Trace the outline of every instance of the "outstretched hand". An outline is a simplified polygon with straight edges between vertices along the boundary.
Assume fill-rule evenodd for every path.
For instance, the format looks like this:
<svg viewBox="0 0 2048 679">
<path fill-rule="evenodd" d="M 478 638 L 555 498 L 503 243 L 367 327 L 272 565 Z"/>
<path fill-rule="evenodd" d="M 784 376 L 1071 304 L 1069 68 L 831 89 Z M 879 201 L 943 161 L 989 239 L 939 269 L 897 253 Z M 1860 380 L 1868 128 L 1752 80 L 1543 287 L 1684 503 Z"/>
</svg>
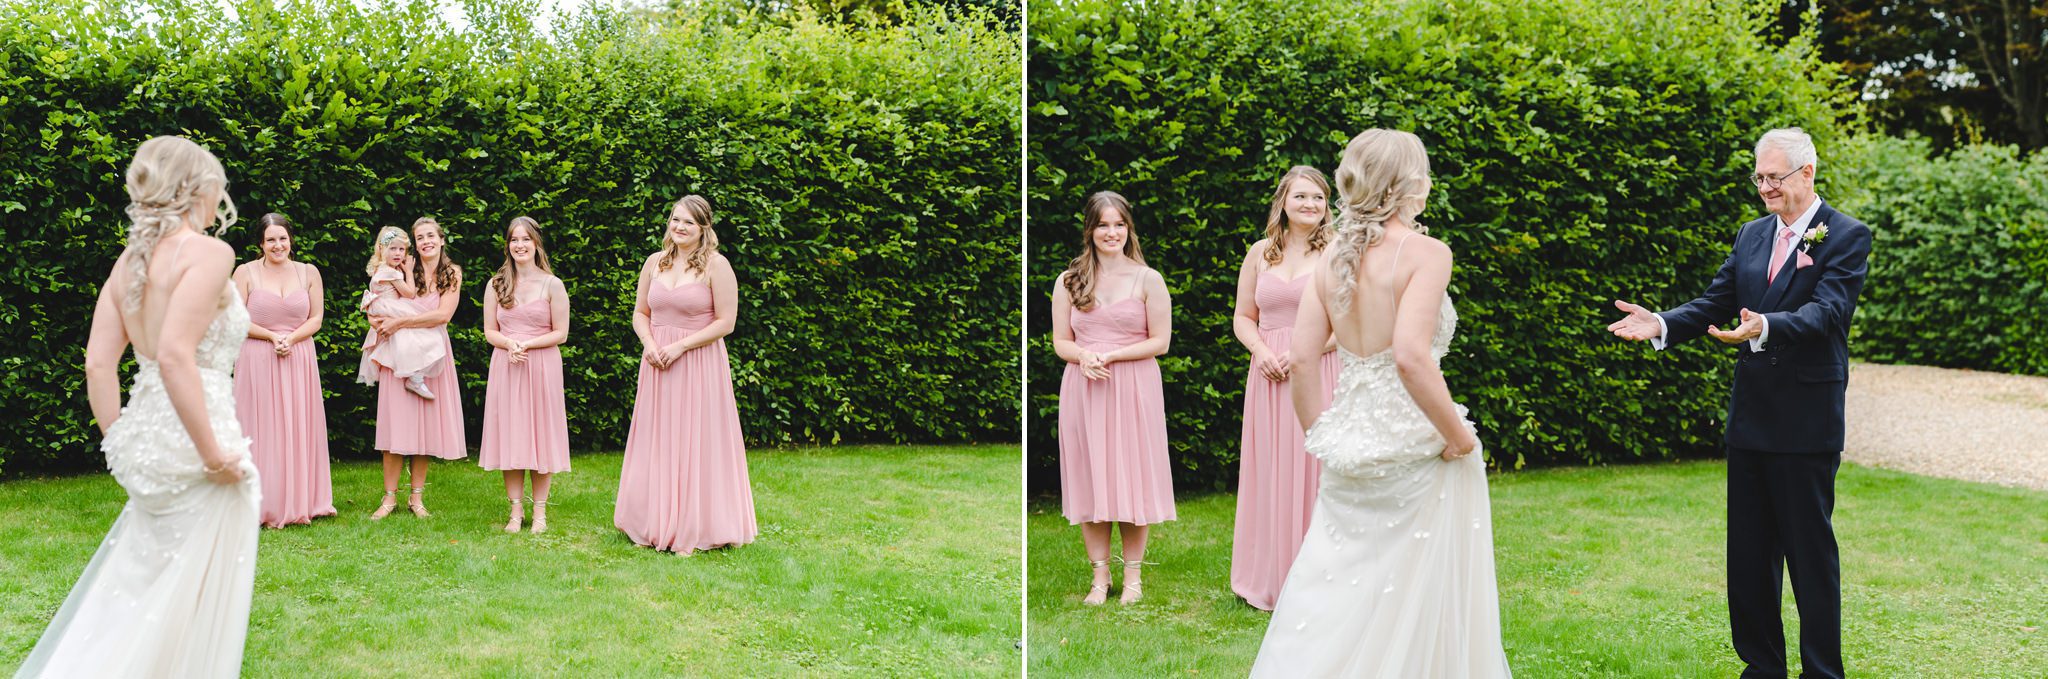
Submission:
<svg viewBox="0 0 2048 679">
<path fill-rule="evenodd" d="M 1750 340 L 1760 336 L 1762 329 L 1762 316 L 1745 308 L 1740 310 L 1739 323 L 1736 327 L 1729 330 L 1722 330 L 1710 324 L 1707 329 L 1708 334 L 1727 344 L 1735 344 Z"/>
<path fill-rule="evenodd" d="M 1619 337 L 1632 341 L 1652 340 L 1661 334 L 1661 326 L 1656 315 L 1643 307 L 1621 300 L 1615 300 L 1615 307 L 1629 315 L 1607 326 L 1607 330 Z"/>
</svg>

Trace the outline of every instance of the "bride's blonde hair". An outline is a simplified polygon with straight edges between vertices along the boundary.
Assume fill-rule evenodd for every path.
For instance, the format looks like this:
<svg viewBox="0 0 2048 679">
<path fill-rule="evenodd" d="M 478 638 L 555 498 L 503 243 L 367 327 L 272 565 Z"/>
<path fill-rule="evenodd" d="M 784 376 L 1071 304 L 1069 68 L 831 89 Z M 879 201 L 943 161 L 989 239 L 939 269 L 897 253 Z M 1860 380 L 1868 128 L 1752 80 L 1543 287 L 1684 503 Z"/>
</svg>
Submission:
<svg viewBox="0 0 2048 679">
<path fill-rule="evenodd" d="M 1362 132 L 1348 143 L 1336 173 L 1336 187 L 1339 194 L 1334 243 L 1325 263 L 1334 278 L 1331 299 L 1332 308 L 1340 313 L 1350 307 L 1364 249 L 1380 242 L 1386 234 L 1385 221 L 1397 217 L 1423 234 L 1428 230 L 1412 220 L 1424 209 L 1430 186 L 1428 157 L 1420 138 L 1408 132 L 1375 128 Z"/>
<path fill-rule="evenodd" d="M 126 172 L 126 189 L 130 199 L 125 211 L 130 220 L 125 249 L 131 268 L 125 291 L 124 308 L 131 312 L 138 309 L 148 275 L 148 267 L 154 248 L 164 237 L 178 228 L 189 213 L 202 207 L 195 203 L 199 192 L 210 187 L 219 188 L 221 205 L 215 216 L 215 227 L 210 231 L 201 225 L 199 233 L 217 236 L 237 221 L 237 211 L 226 191 L 227 181 L 223 167 L 216 157 L 203 147 L 183 137 L 160 136 L 148 140 L 139 146 Z"/>
</svg>

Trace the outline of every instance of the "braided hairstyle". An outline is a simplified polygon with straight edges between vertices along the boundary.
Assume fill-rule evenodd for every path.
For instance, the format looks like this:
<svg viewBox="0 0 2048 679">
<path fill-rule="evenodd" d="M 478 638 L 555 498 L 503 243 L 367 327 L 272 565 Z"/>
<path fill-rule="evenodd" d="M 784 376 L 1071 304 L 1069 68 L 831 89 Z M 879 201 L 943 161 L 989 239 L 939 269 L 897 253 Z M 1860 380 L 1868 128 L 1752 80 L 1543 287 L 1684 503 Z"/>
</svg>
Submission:
<svg viewBox="0 0 2048 679">
<path fill-rule="evenodd" d="M 214 208 L 214 228 L 198 227 L 199 233 L 217 236 L 237 220 L 237 211 L 226 191 L 227 182 L 224 170 L 218 159 L 205 148 L 186 138 L 175 136 L 158 136 L 140 145 L 126 172 L 126 190 L 131 200 L 124 210 L 130 220 L 124 254 L 131 263 L 123 303 L 124 311 L 133 312 L 139 310 L 154 249 L 160 241 L 202 210 Z M 200 205 L 201 195 L 209 190 L 219 191 L 219 206 Z"/>
<path fill-rule="evenodd" d="M 1351 304 L 1364 249 L 1380 243 L 1386 233 L 1385 221 L 1396 217 L 1411 224 L 1417 232 L 1428 233 L 1426 228 L 1412 221 L 1423 209 L 1430 187 L 1428 158 L 1421 140 L 1410 132 L 1374 128 L 1361 133 L 1349 141 L 1335 175 L 1339 196 L 1333 248 L 1324 261 L 1335 279 L 1330 302 L 1336 312 L 1346 311 Z"/>
</svg>

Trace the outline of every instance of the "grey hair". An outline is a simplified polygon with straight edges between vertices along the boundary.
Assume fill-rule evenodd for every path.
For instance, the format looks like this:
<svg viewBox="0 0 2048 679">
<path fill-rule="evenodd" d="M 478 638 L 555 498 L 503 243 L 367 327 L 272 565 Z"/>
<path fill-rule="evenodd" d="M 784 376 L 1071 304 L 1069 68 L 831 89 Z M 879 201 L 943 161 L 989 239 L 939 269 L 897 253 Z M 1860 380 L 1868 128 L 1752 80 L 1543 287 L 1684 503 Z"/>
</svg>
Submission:
<svg viewBox="0 0 2048 679">
<path fill-rule="evenodd" d="M 1799 127 L 1771 129 L 1756 141 L 1754 152 L 1759 159 L 1766 148 L 1774 148 L 1784 153 L 1794 169 L 1811 164 L 1818 172 L 1817 153 L 1811 137 Z"/>
</svg>

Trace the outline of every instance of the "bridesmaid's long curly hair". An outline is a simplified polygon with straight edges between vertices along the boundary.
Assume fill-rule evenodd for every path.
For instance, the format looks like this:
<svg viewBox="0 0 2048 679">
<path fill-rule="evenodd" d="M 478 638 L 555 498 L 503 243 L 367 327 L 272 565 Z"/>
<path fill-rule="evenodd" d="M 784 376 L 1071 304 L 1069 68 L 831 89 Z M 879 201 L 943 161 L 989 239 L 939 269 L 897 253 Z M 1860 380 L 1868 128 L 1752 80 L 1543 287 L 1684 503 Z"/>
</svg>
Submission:
<svg viewBox="0 0 2048 679">
<path fill-rule="evenodd" d="M 424 268 L 424 258 L 416 253 L 414 267 L 414 282 L 421 287 L 421 293 L 429 291 L 440 293 L 457 289 L 462 275 L 462 268 L 452 261 L 446 241 L 446 232 L 438 222 L 430 217 L 420 217 L 412 224 L 410 231 L 416 244 L 420 228 L 429 225 L 433 226 L 436 234 L 441 235 L 442 243 L 431 287 L 424 284 L 429 281 Z"/>
<path fill-rule="evenodd" d="M 1297 178 L 1308 178 L 1328 197 L 1331 186 L 1323 173 L 1312 166 L 1297 165 L 1291 168 L 1280 178 L 1272 198 L 1265 228 L 1265 236 L 1269 241 L 1262 258 L 1269 266 L 1279 264 L 1284 260 L 1285 236 L 1290 223 L 1285 210 L 1289 188 Z M 1320 252 L 1327 245 L 1330 235 L 1330 213 L 1326 204 L 1322 219 L 1309 234 L 1307 244 L 1310 253 Z"/>
<path fill-rule="evenodd" d="M 713 215 L 709 201 L 700 195 L 690 194 L 673 203 L 669 214 L 673 214 L 678 209 L 684 209 L 699 225 L 697 242 L 685 259 L 685 270 L 704 273 L 710 255 L 717 251 L 718 239 L 713 228 Z M 672 266 L 676 258 L 682 255 L 682 245 L 672 241 L 664 220 L 663 237 L 664 249 L 657 263 L 659 271 L 668 271 Z"/>
<path fill-rule="evenodd" d="M 1086 310 L 1094 307 L 1097 277 L 1100 267 L 1099 256 L 1093 241 L 1093 232 L 1102 225 L 1105 213 L 1112 210 L 1124 218 L 1127 235 L 1122 253 L 1140 265 L 1145 265 L 1128 199 L 1113 191 L 1100 191 L 1089 196 L 1085 203 L 1081 253 L 1071 260 L 1065 272 L 1063 282 L 1074 308 Z"/>
<path fill-rule="evenodd" d="M 219 188 L 221 204 L 211 231 L 201 226 L 200 233 L 217 237 L 238 220 L 238 212 L 226 190 L 227 182 L 224 169 L 218 159 L 205 148 L 186 138 L 175 136 L 158 136 L 141 143 L 126 172 L 126 189 L 130 199 L 125 211 L 130 220 L 124 254 L 131 264 L 123 302 L 125 311 L 133 312 L 139 309 L 154 248 L 164 237 L 178 228 L 189 213 L 200 208 L 195 202 L 201 190 L 210 187 Z"/>
<path fill-rule="evenodd" d="M 490 283 L 497 296 L 501 308 L 513 308 L 519 272 L 510 252 L 511 239 L 517 230 L 524 229 L 533 242 L 534 254 L 534 264 L 540 271 L 553 275 L 537 220 L 523 215 L 513 218 L 508 224 L 505 235 L 505 253 L 503 263 Z"/>
<path fill-rule="evenodd" d="M 1427 233 L 1427 228 L 1412 221 L 1424 208 L 1430 187 L 1428 156 L 1420 139 L 1410 132 L 1374 128 L 1361 133 L 1348 142 L 1335 176 L 1339 199 L 1334 248 L 1324 261 L 1335 284 L 1331 296 L 1331 307 L 1340 313 L 1350 307 L 1365 249 L 1380 242 L 1386 234 L 1385 220 L 1398 217 L 1412 225 L 1417 232 Z"/>
</svg>

